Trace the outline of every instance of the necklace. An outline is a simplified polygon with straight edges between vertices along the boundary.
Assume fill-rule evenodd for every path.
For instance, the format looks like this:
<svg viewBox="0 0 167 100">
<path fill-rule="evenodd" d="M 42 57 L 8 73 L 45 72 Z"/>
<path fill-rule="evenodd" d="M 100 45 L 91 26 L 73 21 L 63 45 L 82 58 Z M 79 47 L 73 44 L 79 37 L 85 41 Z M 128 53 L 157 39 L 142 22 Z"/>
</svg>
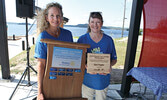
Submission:
<svg viewBox="0 0 167 100">
<path fill-rule="evenodd" d="M 58 36 L 59 38 L 60 32 L 60 28 L 57 28 L 56 32 L 49 29 L 47 31 L 49 34 L 57 38 Z"/>
</svg>

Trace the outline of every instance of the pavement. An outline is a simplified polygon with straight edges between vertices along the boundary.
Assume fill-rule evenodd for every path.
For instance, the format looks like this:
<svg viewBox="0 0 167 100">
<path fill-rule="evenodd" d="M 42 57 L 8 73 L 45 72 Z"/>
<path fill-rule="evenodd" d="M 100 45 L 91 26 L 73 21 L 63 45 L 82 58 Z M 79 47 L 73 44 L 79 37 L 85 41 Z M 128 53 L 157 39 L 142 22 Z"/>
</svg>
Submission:
<svg viewBox="0 0 167 100">
<path fill-rule="evenodd" d="M 1 80 L 0 83 L 0 88 L 1 100 L 9 100 L 11 97 L 11 100 L 30 100 L 34 99 L 37 95 L 37 78 L 36 76 L 30 77 L 30 81 L 29 82 L 33 85 L 28 86 L 28 83 L 27 78 L 28 78 L 26 75 L 25 79 L 23 78 L 20 83 L 19 86 L 18 83 L 21 77 L 21 75 L 15 75 L 14 78 L 15 79 L 11 81 L 9 80 Z M 121 98 L 117 91 L 118 90 L 120 90 L 120 86 L 122 85 L 118 84 L 112 84 L 111 86 L 110 84 L 107 94 L 107 100 L 123 100 L 123 98 Z M 133 99 L 126 99 L 129 100 L 135 100 Z M 16 89 L 17 84 L 18 86 L 18 87 Z M 14 93 L 15 88 L 16 90 Z M 13 92 L 14 94 L 12 97 Z"/>
<path fill-rule="evenodd" d="M 5 79 L 0 80 L 0 92 L 1 100 L 33 100 L 37 95 L 37 77 L 35 76 L 30 76 L 30 80 L 29 83 L 31 84 L 28 84 L 28 76 L 23 76 L 22 80 L 21 81 L 20 80 L 21 76 L 22 75 L 15 75 L 11 77 L 13 77 L 13 80 L 3 80 Z M 107 93 L 107 99 L 105 100 L 136 100 L 138 96 L 132 93 L 144 93 L 144 91 L 145 87 L 142 84 L 138 83 L 134 83 L 131 85 L 131 89 L 130 92 L 131 96 L 127 98 L 122 98 L 119 94 L 119 92 L 121 88 L 121 84 L 110 84 Z M 146 91 L 146 95 L 145 93 L 144 97 L 148 98 L 144 100 L 154 100 L 154 96 L 152 91 L 148 89 Z M 159 100 L 167 100 L 167 94 L 163 94 L 162 98 Z M 17 84 L 19 86 L 16 88 Z M 17 90 L 14 92 L 15 88 Z M 20 83 L 18 82 L 20 81 Z"/>
</svg>

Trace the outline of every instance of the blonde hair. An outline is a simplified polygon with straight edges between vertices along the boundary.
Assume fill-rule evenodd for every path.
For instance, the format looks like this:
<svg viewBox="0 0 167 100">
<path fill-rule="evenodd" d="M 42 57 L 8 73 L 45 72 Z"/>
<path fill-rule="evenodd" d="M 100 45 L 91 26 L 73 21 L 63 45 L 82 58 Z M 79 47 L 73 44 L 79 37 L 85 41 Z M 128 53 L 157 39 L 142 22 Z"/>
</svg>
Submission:
<svg viewBox="0 0 167 100">
<path fill-rule="evenodd" d="M 62 19 L 63 18 L 63 14 L 62 7 L 59 3 L 55 2 L 57 3 L 51 3 L 47 4 L 46 8 L 38 12 L 37 19 L 37 36 L 42 32 L 48 28 L 49 27 L 49 23 L 47 22 L 45 17 L 46 17 L 47 14 L 48 16 L 48 10 L 52 7 L 58 7 L 56 8 L 60 9 Z"/>
</svg>

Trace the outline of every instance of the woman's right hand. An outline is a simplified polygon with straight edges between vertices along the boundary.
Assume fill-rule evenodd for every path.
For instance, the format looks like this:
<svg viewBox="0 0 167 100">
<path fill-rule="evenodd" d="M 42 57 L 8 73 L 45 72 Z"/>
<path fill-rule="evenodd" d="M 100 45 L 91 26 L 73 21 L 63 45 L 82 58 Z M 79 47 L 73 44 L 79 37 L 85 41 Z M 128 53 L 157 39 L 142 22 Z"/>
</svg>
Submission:
<svg viewBox="0 0 167 100">
<path fill-rule="evenodd" d="M 38 93 L 37 100 L 44 100 L 44 96 L 41 92 L 39 95 Z"/>
</svg>

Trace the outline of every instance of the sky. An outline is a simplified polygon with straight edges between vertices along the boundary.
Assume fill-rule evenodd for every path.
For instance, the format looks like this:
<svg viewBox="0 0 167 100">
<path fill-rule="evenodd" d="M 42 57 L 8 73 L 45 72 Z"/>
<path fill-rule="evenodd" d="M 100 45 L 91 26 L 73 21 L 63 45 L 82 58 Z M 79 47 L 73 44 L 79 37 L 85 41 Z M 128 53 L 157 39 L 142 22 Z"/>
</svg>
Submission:
<svg viewBox="0 0 167 100">
<path fill-rule="evenodd" d="M 69 19 L 69 23 L 68 21 L 67 25 L 71 25 L 84 24 L 88 23 L 88 20 L 90 12 L 97 11 L 103 12 L 102 13 L 103 18 L 104 22 L 103 25 L 106 26 L 122 27 L 123 23 L 124 5 L 125 0 L 35 0 L 35 6 L 42 7 L 40 8 L 45 8 L 46 4 L 50 3 L 51 2 L 57 2 L 61 4 L 63 8 L 64 17 L 70 18 Z M 5 0 L 6 12 L 6 21 L 9 22 L 17 22 L 17 23 L 21 22 L 25 22 L 25 19 L 16 17 L 16 5 L 15 1 L 17 0 Z M 132 1 L 134 0 L 126 0 L 126 6 L 125 21 L 124 26 L 128 28 L 130 23 L 131 10 L 132 6 Z M 29 24 L 30 23 L 34 23 L 32 22 L 35 21 L 35 19 L 28 19 Z"/>
</svg>

